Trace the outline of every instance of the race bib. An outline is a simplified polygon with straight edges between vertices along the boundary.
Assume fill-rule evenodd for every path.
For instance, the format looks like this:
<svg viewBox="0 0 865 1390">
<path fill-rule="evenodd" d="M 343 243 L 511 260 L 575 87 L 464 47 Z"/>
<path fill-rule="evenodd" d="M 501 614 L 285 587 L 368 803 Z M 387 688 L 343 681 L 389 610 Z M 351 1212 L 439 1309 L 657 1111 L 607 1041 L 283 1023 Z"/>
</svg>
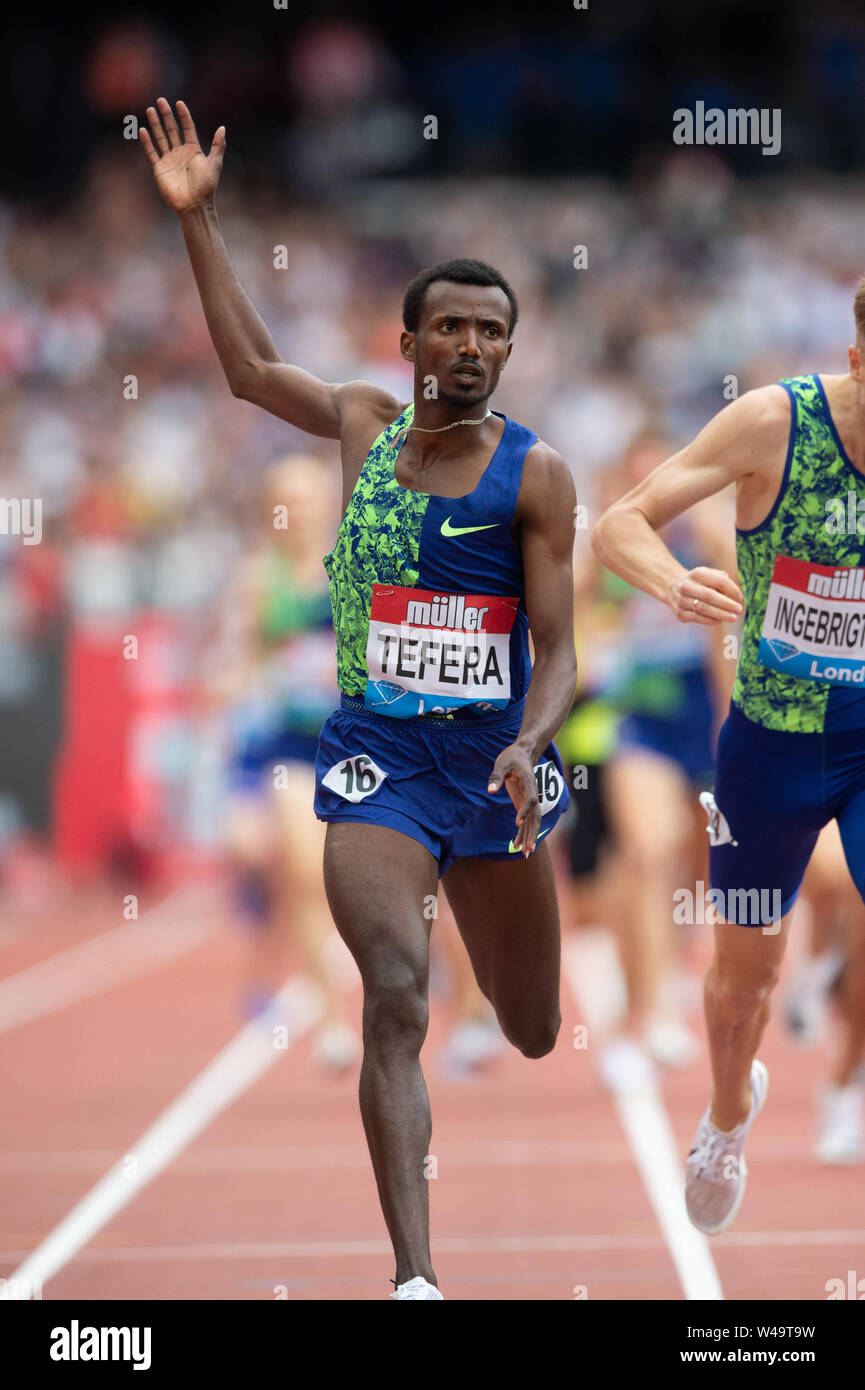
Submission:
<svg viewBox="0 0 865 1390">
<path fill-rule="evenodd" d="M 322 780 L 323 785 L 350 802 L 357 803 L 373 793 L 380 787 L 387 775 L 368 754 L 357 754 L 349 757 L 331 767 Z"/>
<path fill-rule="evenodd" d="M 551 760 L 536 764 L 534 772 L 539 801 L 539 808 L 542 816 L 547 814 L 561 799 L 564 783 L 562 776 L 557 767 Z"/>
<path fill-rule="evenodd" d="M 776 555 L 757 659 L 763 666 L 796 677 L 822 680 L 833 684 L 865 686 L 865 570 L 860 567 L 838 568 Z"/>
<path fill-rule="evenodd" d="M 366 657 L 369 676 L 363 703 L 378 713 L 404 719 L 427 713 L 446 714 L 469 705 L 485 711 L 504 708 L 510 703 L 510 634 L 519 605 L 519 598 L 445 593 L 376 584 L 373 589 Z"/>
</svg>

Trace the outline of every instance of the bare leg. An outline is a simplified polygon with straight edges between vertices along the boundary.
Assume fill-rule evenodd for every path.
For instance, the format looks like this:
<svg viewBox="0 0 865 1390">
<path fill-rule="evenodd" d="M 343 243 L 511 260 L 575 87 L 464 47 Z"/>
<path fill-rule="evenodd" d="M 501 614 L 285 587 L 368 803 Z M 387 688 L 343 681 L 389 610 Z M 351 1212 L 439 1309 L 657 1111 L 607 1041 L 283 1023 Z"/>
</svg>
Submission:
<svg viewBox="0 0 865 1390">
<path fill-rule="evenodd" d="M 821 832 L 803 883 L 803 892 L 807 893 L 812 904 L 814 925 L 813 954 L 818 955 L 833 945 L 844 945 L 846 960 L 838 1005 L 842 1028 L 841 1046 L 832 1073 L 832 1082 L 839 1087 L 849 1085 L 865 1051 L 865 908 L 850 875 L 837 822 L 832 820 Z"/>
<path fill-rule="evenodd" d="M 560 1026 L 559 987 L 561 949 L 557 898 L 552 865 L 546 844 L 541 844 L 529 858 L 515 862 L 474 857 L 456 859 L 441 879 L 467 949 L 480 988 L 494 1006 L 504 1036 L 526 1056 L 538 1059 L 552 1050 Z"/>
<path fill-rule="evenodd" d="M 325 886 L 333 918 L 360 971 L 364 988 L 363 1029 L 364 1052 L 359 1091 L 361 1112 L 384 1216 L 396 1256 L 396 1280 L 399 1285 L 419 1275 L 435 1284 L 429 1250 L 429 1186 L 425 1170 L 431 1135 L 430 1105 L 418 1055 L 427 1032 L 429 940 L 432 915 L 424 912 L 437 887 L 436 859 L 418 841 L 387 827 L 349 823 L 328 823 L 324 855 Z"/>
<path fill-rule="evenodd" d="M 843 1041 L 832 1077 L 833 1083 L 838 1086 L 849 1086 L 865 1054 L 865 910 L 857 895 L 851 894 L 851 900 L 843 917 L 843 938 L 846 948 L 846 960 L 841 985 L 839 1008 L 843 1021 Z"/>
<path fill-rule="evenodd" d="M 276 815 L 276 833 L 278 849 L 277 879 L 280 911 L 281 939 L 288 933 L 300 947 L 306 969 L 321 991 L 324 1003 L 322 1024 L 344 1019 L 343 998 L 337 975 L 327 954 L 327 944 L 332 932 L 332 922 L 324 888 L 321 868 L 326 826 L 316 818 L 312 809 L 315 775 L 312 766 L 296 763 L 287 766 L 279 789 L 273 792 Z"/>
<path fill-rule="evenodd" d="M 445 895 L 439 894 L 436 921 L 436 930 L 452 975 L 453 991 L 452 1008 L 457 1020 L 484 1020 L 491 1016 L 490 1006 L 477 983 L 465 946 L 461 938 L 449 903 Z"/>
<path fill-rule="evenodd" d="M 264 991 L 268 994 L 277 989 L 282 977 L 281 969 L 282 963 L 280 936 L 273 908 L 273 887 L 275 876 L 273 833 L 266 806 L 260 798 L 237 795 L 229 803 L 226 827 L 226 841 L 235 878 L 244 886 L 245 905 L 243 915 L 253 927 L 245 970 L 247 993 L 251 999 Z"/>
<path fill-rule="evenodd" d="M 750 1069 L 770 1014 L 770 997 L 777 980 L 793 913 L 789 912 L 777 926 L 781 928 L 775 935 L 760 928 L 724 923 L 715 926 L 715 957 L 705 979 L 704 999 L 714 1087 L 710 1121 L 723 1131 L 731 1130 L 746 1119 L 751 1109 Z"/>
<path fill-rule="evenodd" d="M 639 1036 L 658 1007 L 661 985 L 673 968 L 675 944 L 673 916 L 673 892 L 683 884 L 690 868 L 691 820 L 687 787 L 676 767 L 666 759 L 642 750 L 627 750 L 609 762 L 605 771 L 609 814 L 619 849 L 619 863 L 622 882 L 630 887 L 621 895 L 618 931 L 621 958 L 628 991 L 628 1008 L 622 1031 Z"/>
</svg>

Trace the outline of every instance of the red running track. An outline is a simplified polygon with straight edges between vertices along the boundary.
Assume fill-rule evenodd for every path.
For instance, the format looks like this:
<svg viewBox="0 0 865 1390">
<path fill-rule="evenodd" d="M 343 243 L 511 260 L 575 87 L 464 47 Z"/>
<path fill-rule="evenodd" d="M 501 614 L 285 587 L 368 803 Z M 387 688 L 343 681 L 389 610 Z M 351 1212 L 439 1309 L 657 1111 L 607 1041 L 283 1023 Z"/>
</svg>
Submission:
<svg viewBox="0 0 865 1390">
<path fill-rule="evenodd" d="M 191 913 L 183 901 L 127 924 L 106 897 L 0 928 L 0 1064 L 3 1125 L 0 1152 L 0 1276 L 8 1278 L 119 1160 L 133 1160 L 136 1141 L 243 1026 L 237 1003 L 246 942 L 221 914 L 216 888 L 209 886 L 183 953 L 168 956 L 172 931 L 182 933 Z M 341 1078 L 324 1075 L 312 1064 L 308 1035 L 277 1058 L 144 1187 L 129 1183 L 128 1199 L 43 1283 L 45 1299 L 381 1299 L 389 1293 L 392 1260 L 368 1162 L 356 1099 L 357 1067 Z M 438 1173 L 431 1185 L 434 1266 L 446 1299 L 682 1299 L 683 1287 L 611 1098 L 596 1079 L 592 1047 L 574 1049 L 573 1029 L 583 1021 L 564 977 L 561 1039 L 549 1058 L 529 1062 L 511 1049 L 481 1080 L 450 1082 L 436 1068 L 448 1012 L 436 1002 L 424 1055 Z M 794 1049 L 773 1020 L 761 1052 L 770 1069 L 770 1099 L 749 1140 L 749 1191 L 733 1229 L 709 1245 L 726 1299 L 825 1299 L 827 1280 L 865 1273 L 865 1191 L 860 1168 L 821 1168 L 811 1159 L 813 1091 L 827 1068 L 825 1055 Z M 694 1067 L 665 1079 L 662 1094 L 682 1156 L 707 1101 L 706 1055 Z M 100 963 L 134 932 L 132 975 L 100 984 Z M 50 990 L 19 973 L 59 956 L 62 968 Z M 42 1015 L 15 1022 L 8 1002 L 33 997 Z M 97 992 L 64 1002 L 76 982 Z M 91 940 L 84 956 L 60 954 Z M 359 987 L 349 1002 L 359 1025 Z"/>
</svg>

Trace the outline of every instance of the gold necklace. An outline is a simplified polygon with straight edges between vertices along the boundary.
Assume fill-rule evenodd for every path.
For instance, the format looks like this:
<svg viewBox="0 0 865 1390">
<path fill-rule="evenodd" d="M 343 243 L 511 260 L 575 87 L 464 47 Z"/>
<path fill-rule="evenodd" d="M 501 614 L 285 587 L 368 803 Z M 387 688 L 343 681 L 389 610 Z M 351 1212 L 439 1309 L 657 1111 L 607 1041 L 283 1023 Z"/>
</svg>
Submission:
<svg viewBox="0 0 865 1390">
<path fill-rule="evenodd" d="M 399 433 L 406 433 L 412 430 L 429 433 L 442 432 L 463 424 L 474 425 L 480 425 L 494 413 L 489 408 L 486 415 L 478 419 L 464 419 L 456 421 L 444 426 L 431 428 L 412 425 L 405 426 Z"/>
</svg>

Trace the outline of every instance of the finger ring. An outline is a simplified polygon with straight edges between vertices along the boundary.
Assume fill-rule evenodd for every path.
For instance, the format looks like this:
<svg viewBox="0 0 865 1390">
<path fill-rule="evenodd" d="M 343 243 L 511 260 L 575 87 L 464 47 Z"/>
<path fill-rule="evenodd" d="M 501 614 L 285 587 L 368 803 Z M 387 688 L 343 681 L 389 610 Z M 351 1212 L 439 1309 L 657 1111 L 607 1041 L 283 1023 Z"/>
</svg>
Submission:
<svg viewBox="0 0 865 1390">
<path fill-rule="evenodd" d="M 694 602 L 694 611 L 697 612 L 698 610 L 698 606 L 700 601 L 699 599 L 695 599 Z"/>
</svg>

